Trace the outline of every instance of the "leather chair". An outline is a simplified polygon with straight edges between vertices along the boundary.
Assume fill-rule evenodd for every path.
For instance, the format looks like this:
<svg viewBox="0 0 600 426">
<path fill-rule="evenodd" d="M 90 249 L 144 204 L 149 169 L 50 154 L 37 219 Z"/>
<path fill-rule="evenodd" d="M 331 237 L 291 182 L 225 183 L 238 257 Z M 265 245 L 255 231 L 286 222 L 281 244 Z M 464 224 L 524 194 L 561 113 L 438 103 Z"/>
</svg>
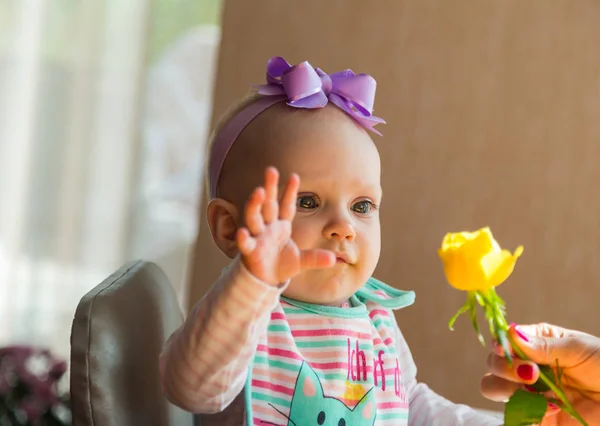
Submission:
<svg viewBox="0 0 600 426">
<path fill-rule="evenodd" d="M 170 404 L 163 395 L 159 378 L 158 359 L 162 346 L 170 334 L 182 323 L 183 319 L 171 284 L 159 267 L 152 263 L 141 261 L 136 261 L 125 265 L 85 295 L 78 304 L 72 324 L 70 382 L 73 422 L 74 426 L 193 426 L 199 424 L 194 416 Z"/>
</svg>

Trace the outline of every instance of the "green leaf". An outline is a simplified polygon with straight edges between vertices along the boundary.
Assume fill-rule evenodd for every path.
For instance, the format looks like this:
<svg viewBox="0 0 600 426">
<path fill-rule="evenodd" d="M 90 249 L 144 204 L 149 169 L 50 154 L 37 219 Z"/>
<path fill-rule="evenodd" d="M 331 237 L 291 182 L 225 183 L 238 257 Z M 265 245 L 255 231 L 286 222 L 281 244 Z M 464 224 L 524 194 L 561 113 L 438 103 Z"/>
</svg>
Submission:
<svg viewBox="0 0 600 426">
<path fill-rule="evenodd" d="M 489 330 L 491 335 L 494 337 L 496 336 L 495 319 L 495 312 L 492 305 L 486 304 L 485 309 L 485 315 L 489 325 Z"/>
<path fill-rule="evenodd" d="M 493 297 L 499 306 L 503 307 L 504 309 L 505 305 L 505 301 L 494 291 L 493 292 Z"/>
<path fill-rule="evenodd" d="M 474 297 L 479 305 L 483 307 L 485 306 L 485 300 L 483 295 L 478 291 L 479 292 L 476 292 Z"/>
<path fill-rule="evenodd" d="M 507 358 L 510 364 L 512 364 L 512 357 L 510 344 L 506 335 L 506 332 L 502 329 L 498 328 L 497 334 L 498 340 L 502 347 L 506 358 Z"/>
<path fill-rule="evenodd" d="M 461 307 L 457 312 L 450 320 L 448 326 L 451 331 L 453 331 L 453 326 L 458 317 L 463 313 L 469 310 L 469 303 L 467 303 Z"/>
<path fill-rule="evenodd" d="M 511 397 L 505 406 L 504 421 L 504 426 L 527 426 L 537 424 L 541 422 L 547 409 L 547 401 L 544 396 L 518 389 Z"/>
<path fill-rule="evenodd" d="M 479 341 L 485 348 L 485 341 L 483 336 L 480 331 L 479 325 L 477 319 L 476 310 L 476 306 L 477 305 L 473 304 L 470 307 L 470 315 L 472 323 L 477 335 Z"/>
</svg>

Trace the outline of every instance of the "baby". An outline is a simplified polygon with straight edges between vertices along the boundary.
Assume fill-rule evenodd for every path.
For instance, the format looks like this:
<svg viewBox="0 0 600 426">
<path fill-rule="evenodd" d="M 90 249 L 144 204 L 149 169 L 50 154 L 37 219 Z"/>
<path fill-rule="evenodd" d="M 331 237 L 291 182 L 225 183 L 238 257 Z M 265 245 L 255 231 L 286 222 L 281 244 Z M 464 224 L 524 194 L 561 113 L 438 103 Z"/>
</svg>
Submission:
<svg viewBox="0 0 600 426">
<path fill-rule="evenodd" d="M 433 425 L 499 425 L 502 421 L 482 415 L 468 407 L 449 402 L 416 380 L 416 366 L 392 311 L 413 304 L 414 293 L 395 289 L 371 277 L 379 259 L 381 244 L 379 209 L 382 200 L 380 156 L 367 130 L 377 133 L 373 126 L 384 121 L 372 115 L 376 81 L 368 75 L 355 75 L 349 70 L 329 75 L 305 62 L 292 67 L 278 56 L 267 64 L 267 85 L 257 87 L 257 93 L 236 106 L 218 125 L 212 138 L 208 181 L 211 199 L 206 214 L 214 242 L 232 262 L 203 298 L 197 303 L 184 325 L 169 338 L 160 359 L 162 383 L 167 396 L 176 405 L 204 416 L 202 425 L 332 425 L 336 426 Z"/>
</svg>

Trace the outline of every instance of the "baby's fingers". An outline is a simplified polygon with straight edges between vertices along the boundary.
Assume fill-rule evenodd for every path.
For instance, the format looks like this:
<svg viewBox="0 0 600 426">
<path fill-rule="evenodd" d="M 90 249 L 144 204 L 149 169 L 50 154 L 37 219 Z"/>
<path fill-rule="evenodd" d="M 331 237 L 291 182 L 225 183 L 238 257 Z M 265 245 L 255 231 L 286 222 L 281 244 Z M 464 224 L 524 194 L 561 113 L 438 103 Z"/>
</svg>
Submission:
<svg viewBox="0 0 600 426">
<path fill-rule="evenodd" d="M 336 258 L 334 253 L 328 250 L 318 249 L 314 249 L 301 252 L 300 257 L 300 269 L 321 269 L 330 267 L 334 265 L 336 261 Z"/>
<path fill-rule="evenodd" d="M 265 198 L 265 188 L 259 187 L 254 190 L 245 207 L 245 223 L 251 235 L 257 235 L 263 232 L 265 228 L 265 225 L 262 214 L 262 208 Z"/>
<path fill-rule="evenodd" d="M 300 182 L 298 175 L 292 174 L 289 179 L 284 191 L 283 196 L 281 200 L 280 207 L 280 219 L 290 221 L 292 221 L 296 213 L 297 195 Z"/>
<path fill-rule="evenodd" d="M 262 208 L 263 219 L 266 224 L 270 224 L 277 219 L 279 214 L 278 195 L 279 172 L 273 167 L 266 168 L 265 177 L 265 197 Z"/>
<path fill-rule="evenodd" d="M 252 253 L 256 247 L 256 241 L 249 233 L 248 229 L 244 228 L 240 228 L 237 232 L 236 237 L 236 242 L 239 249 L 242 255 L 246 256 Z"/>
</svg>

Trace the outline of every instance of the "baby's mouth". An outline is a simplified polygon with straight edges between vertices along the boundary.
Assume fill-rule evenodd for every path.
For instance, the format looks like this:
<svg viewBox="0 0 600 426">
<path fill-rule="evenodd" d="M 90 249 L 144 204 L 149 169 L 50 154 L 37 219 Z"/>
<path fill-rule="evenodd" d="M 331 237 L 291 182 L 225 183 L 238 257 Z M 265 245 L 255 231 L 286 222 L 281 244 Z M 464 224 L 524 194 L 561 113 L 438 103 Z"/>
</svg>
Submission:
<svg viewBox="0 0 600 426">
<path fill-rule="evenodd" d="M 338 264 L 342 263 L 343 264 L 347 264 L 351 265 L 354 263 L 352 258 L 350 257 L 348 253 L 344 252 L 335 252 L 336 258 L 336 263 Z"/>
</svg>

